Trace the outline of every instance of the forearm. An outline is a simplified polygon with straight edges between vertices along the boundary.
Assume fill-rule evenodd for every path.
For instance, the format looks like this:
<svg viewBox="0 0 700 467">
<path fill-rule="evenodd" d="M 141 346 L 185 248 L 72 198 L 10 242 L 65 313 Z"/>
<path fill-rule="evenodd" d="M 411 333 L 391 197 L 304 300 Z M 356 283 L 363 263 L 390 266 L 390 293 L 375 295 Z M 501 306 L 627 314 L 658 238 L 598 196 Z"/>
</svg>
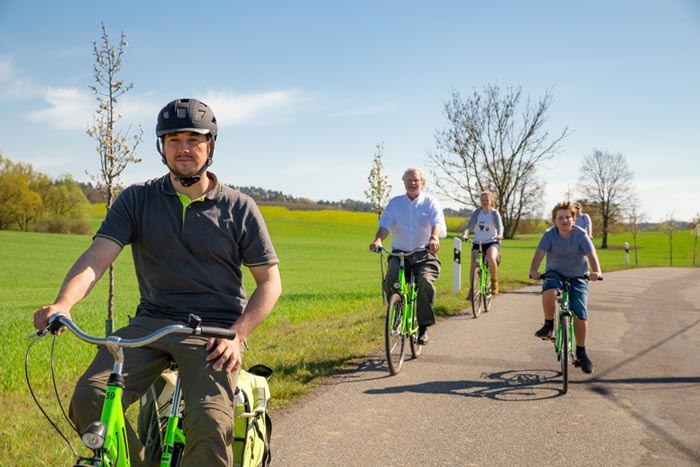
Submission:
<svg viewBox="0 0 700 467">
<path fill-rule="evenodd" d="M 595 251 L 594 251 L 590 253 L 589 253 L 588 257 L 591 270 L 591 272 L 596 273 L 600 273 L 601 271 L 600 264 L 599 260 Z"/>
<path fill-rule="evenodd" d="M 251 295 L 247 305 L 240 319 L 237 320 L 233 327 L 241 341 L 246 338 L 268 317 L 279 298 L 282 290 L 279 273 L 276 264 L 266 272 L 264 280 L 256 280 L 256 288 Z"/>
<path fill-rule="evenodd" d="M 545 255 L 545 252 L 539 249 L 537 249 L 533 257 L 530 268 L 530 272 L 537 272 L 541 263 L 541 262 Z"/>
<path fill-rule="evenodd" d="M 375 234 L 375 243 L 377 240 L 382 241 L 389 235 L 389 230 L 383 227 L 379 227 L 376 233 Z"/>
<path fill-rule="evenodd" d="M 54 304 L 68 311 L 78 302 L 88 295 L 96 283 L 97 283 L 118 253 L 121 249 L 115 244 L 109 245 L 96 240 L 78 259 L 71 268 L 66 275 L 55 300 Z M 104 243 L 109 241 L 103 240 Z"/>
</svg>

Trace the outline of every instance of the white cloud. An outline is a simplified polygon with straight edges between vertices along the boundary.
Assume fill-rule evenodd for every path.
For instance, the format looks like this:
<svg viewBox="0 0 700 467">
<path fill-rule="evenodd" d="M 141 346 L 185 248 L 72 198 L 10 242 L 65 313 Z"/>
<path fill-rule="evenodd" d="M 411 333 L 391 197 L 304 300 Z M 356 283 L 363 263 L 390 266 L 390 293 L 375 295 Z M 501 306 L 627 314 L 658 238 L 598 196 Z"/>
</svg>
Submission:
<svg viewBox="0 0 700 467">
<path fill-rule="evenodd" d="M 49 88 L 45 93 L 44 97 L 50 105 L 49 108 L 27 113 L 27 118 L 32 121 L 41 123 L 45 123 L 55 128 L 67 130 L 74 130 L 76 129 L 85 130 L 91 122 L 94 104 L 89 92 L 74 88 Z"/>
<path fill-rule="evenodd" d="M 211 91 L 205 94 L 202 100 L 213 109 L 219 126 L 238 125 L 250 122 L 272 113 L 277 113 L 287 108 L 299 100 L 299 92 L 294 90 L 274 91 L 262 93 L 244 94 L 238 94 L 230 92 L 219 92 Z"/>
<path fill-rule="evenodd" d="M 20 76 L 19 72 L 15 67 L 11 59 L 8 57 L 0 55 L 0 99 L 21 99 L 35 97 L 39 94 L 40 87 L 33 83 L 31 79 Z"/>
</svg>

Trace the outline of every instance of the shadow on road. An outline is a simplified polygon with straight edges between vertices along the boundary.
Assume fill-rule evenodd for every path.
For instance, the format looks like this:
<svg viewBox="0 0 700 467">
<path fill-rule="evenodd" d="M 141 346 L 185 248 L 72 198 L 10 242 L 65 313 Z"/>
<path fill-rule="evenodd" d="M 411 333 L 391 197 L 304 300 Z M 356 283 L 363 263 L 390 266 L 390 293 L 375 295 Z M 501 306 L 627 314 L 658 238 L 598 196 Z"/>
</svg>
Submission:
<svg viewBox="0 0 700 467">
<path fill-rule="evenodd" d="M 411 385 L 397 386 L 380 389 L 369 389 L 364 392 L 368 394 L 392 394 L 409 392 L 414 393 L 441 394 L 489 399 L 506 402 L 529 401 L 555 398 L 562 395 L 560 373 L 552 370 L 535 370 L 510 370 L 492 373 L 484 373 L 481 380 L 473 381 L 466 380 L 458 381 L 432 381 Z"/>
</svg>

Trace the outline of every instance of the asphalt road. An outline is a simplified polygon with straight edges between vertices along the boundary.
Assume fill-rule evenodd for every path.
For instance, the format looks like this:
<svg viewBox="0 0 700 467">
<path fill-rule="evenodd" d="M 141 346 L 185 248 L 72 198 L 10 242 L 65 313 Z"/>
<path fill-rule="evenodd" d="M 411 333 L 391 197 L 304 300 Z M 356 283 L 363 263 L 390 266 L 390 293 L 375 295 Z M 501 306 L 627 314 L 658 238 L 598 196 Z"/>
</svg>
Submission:
<svg viewBox="0 0 700 467">
<path fill-rule="evenodd" d="M 542 320 L 538 285 L 496 296 L 491 311 L 475 319 L 468 313 L 442 320 L 431 329 L 431 340 L 418 360 L 408 360 L 399 376 L 389 377 L 382 351 L 328 381 L 294 407 L 273 413 L 273 466 L 291 466 L 695 466 L 700 465 L 700 269 L 653 268 L 607 273 L 605 281 L 592 284 L 589 303 L 590 317 L 589 353 L 596 367 L 593 375 L 585 375 L 577 368 L 571 372 L 568 394 L 561 393 L 561 376 L 552 344 L 533 337 Z"/>
</svg>

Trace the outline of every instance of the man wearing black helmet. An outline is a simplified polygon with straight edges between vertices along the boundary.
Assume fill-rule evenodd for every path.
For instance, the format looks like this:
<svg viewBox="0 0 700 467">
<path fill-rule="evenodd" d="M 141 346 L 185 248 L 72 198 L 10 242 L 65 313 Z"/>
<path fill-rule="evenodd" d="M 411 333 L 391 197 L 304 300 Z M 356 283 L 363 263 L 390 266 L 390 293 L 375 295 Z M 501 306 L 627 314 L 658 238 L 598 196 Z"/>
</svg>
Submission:
<svg viewBox="0 0 700 467">
<path fill-rule="evenodd" d="M 252 199 L 220 183 L 215 175 L 207 170 L 212 163 L 217 133 L 216 119 L 208 106 L 194 99 L 179 99 L 169 103 L 159 112 L 156 130 L 158 151 L 169 171 L 165 176 L 128 187 L 116 200 L 87 250 L 70 269 L 53 304 L 41 308 L 34 313 L 34 327 L 43 328 L 52 314 L 63 313 L 69 317 L 72 306 L 84 298 L 125 246 L 130 244 L 141 297 L 134 318 L 115 334 L 125 338 L 139 337 L 166 325 L 186 321 L 190 313 L 200 315 L 203 325 L 230 327 L 238 334 L 234 340 L 169 336 L 145 348 L 124 349 L 125 404 L 136 402 L 173 359 L 178 366 L 182 379 L 186 411 L 184 421 L 187 443 L 181 466 L 229 466 L 232 462 L 231 450 L 234 390 L 241 363 L 241 343 L 270 313 L 281 292 L 278 260 L 261 214 Z M 70 416 L 81 432 L 90 422 L 100 418 L 100 404 L 113 361 L 106 349 L 100 349 L 89 368 L 77 383 L 70 407 Z M 242 281 L 241 264 L 248 267 L 256 283 L 256 288 L 248 300 Z M 133 462 L 143 456 L 141 444 L 129 426 L 129 439 Z"/>
</svg>

